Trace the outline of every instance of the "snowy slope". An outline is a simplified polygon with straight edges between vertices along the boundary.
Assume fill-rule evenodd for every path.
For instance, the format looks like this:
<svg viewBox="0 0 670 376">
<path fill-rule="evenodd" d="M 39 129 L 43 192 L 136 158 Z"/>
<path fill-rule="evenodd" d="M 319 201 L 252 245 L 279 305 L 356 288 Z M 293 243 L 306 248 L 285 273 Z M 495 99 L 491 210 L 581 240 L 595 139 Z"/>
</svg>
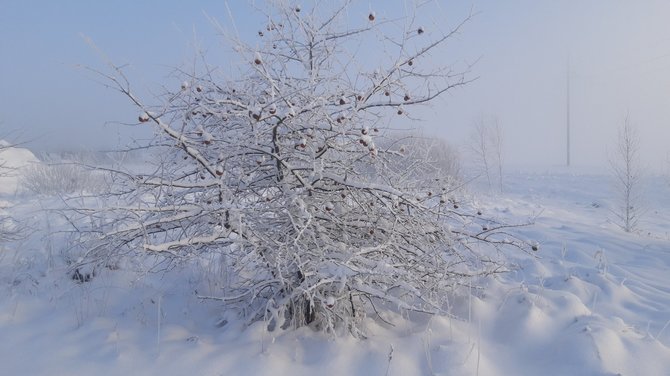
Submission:
<svg viewBox="0 0 670 376">
<path fill-rule="evenodd" d="M 21 147 L 11 147 L 9 142 L 0 139 L 0 194 L 11 194 L 17 191 L 18 183 L 18 178 L 20 175 L 20 170 L 32 163 L 39 163 L 39 159 L 29 150 Z"/>
<path fill-rule="evenodd" d="M 65 238 L 46 239 L 38 233 L 19 243 L 7 245 L 0 255 L 0 363 L 5 374 L 56 375 L 67 374 L 256 375 L 312 375 L 317 374 L 376 375 L 667 375 L 670 368 L 670 189 L 663 178 L 650 178 L 646 187 L 647 209 L 641 233 L 626 234 L 612 220 L 616 201 L 607 176 L 569 171 L 517 172 L 506 175 L 506 193 L 479 202 L 479 206 L 490 215 L 517 222 L 536 215 L 536 224 L 519 230 L 526 238 L 537 240 L 541 246 L 537 256 L 513 253 L 512 260 L 517 266 L 511 273 L 484 280 L 488 289 L 452 297 L 449 317 L 410 316 L 410 321 L 393 314 L 385 314 L 385 322 L 367 319 L 368 340 L 325 338 L 305 328 L 294 332 L 267 332 L 261 323 L 244 330 L 236 321 L 219 328 L 217 304 L 197 300 L 193 291 L 212 283 L 193 270 L 176 268 L 167 275 L 160 273 L 139 276 L 124 270 L 104 270 L 89 283 L 78 284 L 69 279 L 58 257 Z M 14 215 L 32 220 L 35 228 L 44 229 L 58 224 L 52 217 L 47 222 L 37 203 L 28 199 L 13 206 Z"/>
</svg>

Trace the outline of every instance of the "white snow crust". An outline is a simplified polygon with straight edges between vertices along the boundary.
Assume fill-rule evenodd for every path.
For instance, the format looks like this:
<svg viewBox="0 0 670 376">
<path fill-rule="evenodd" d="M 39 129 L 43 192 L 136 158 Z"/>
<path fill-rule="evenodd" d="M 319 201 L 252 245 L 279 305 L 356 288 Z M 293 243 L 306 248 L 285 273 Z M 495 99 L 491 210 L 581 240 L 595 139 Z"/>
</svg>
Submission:
<svg viewBox="0 0 670 376">
<path fill-rule="evenodd" d="M 667 375 L 670 365 L 670 187 L 663 176 L 646 179 L 646 213 L 638 233 L 625 233 L 612 221 L 617 202 L 608 175 L 564 170 L 510 172 L 505 176 L 506 192 L 477 202 L 485 214 L 516 223 L 536 214 L 536 224 L 519 230 L 526 239 L 538 241 L 540 250 L 534 255 L 512 252 L 511 261 L 517 266 L 509 273 L 483 280 L 486 289 L 452 297 L 447 316 L 436 317 L 382 313 L 384 321 L 371 317 L 365 320 L 368 339 L 330 338 L 306 328 L 295 331 L 268 331 L 262 322 L 247 328 L 229 316 L 224 326 L 218 302 L 198 300 L 194 292 L 210 282 L 199 271 L 176 267 L 169 274 L 155 273 L 139 277 L 122 264 L 119 269 L 101 269 L 89 283 L 74 283 L 58 255 L 67 243 L 45 237 L 47 222 L 35 198 L 4 196 L 3 213 L 31 222 L 36 232 L 21 241 L 0 245 L 0 373 L 11 375 L 103 374 L 108 375 L 316 375 Z M 1 152 L 0 156 L 15 165 L 37 161 L 27 150 L 15 148 Z M 59 226 L 50 218 L 49 229 Z"/>
</svg>

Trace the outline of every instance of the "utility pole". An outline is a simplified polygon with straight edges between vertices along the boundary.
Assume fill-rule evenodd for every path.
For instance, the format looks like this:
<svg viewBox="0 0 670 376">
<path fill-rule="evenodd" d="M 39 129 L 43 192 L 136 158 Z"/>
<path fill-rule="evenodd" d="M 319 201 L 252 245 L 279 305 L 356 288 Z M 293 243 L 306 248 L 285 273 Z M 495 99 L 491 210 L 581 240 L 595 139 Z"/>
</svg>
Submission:
<svg viewBox="0 0 670 376">
<path fill-rule="evenodd" d="M 569 167 L 571 162 L 570 153 L 570 62 L 569 57 L 567 61 L 566 76 L 566 87 L 567 91 L 566 100 L 566 148 L 567 166 Z"/>
</svg>

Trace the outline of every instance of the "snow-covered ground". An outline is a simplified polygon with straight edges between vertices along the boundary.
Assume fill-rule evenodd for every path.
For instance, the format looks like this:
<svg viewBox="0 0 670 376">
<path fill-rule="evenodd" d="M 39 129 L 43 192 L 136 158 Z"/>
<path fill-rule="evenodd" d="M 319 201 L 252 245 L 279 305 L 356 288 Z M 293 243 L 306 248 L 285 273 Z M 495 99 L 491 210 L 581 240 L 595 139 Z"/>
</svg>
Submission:
<svg viewBox="0 0 670 376">
<path fill-rule="evenodd" d="M 2 211 L 25 221 L 34 232 L 24 240 L 3 245 L 0 254 L 0 374 L 12 375 L 116 374 L 205 375 L 590 375 L 670 375 L 670 187 L 663 177 L 648 178 L 645 187 L 645 214 L 640 233 L 626 234 L 613 221 L 616 202 L 609 177 L 603 173 L 562 169 L 524 170 L 505 175 L 505 193 L 479 199 L 479 205 L 487 214 L 517 223 L 535 215 L 535 225 L 518 230 L 528 239 L 539 242 L 537 257 L 512 251 L 510 261 L 518 266 L 510 273 L 485 279 L 486 289 L 452 298 L 449 317 L 383 315 L 388 323 L 371 318 L 365 323 L 369 339 L 329 338 L 305 328 L 290 332 L 267 332 L 261 322 L 245 329 L 233 321 L 222 327 L 216 303 L 198 300 L 194 290 L 212 284 L 199 271 L 175 266 L 167 274 L 160 271 L 140 275 L 125 269 L 102 271 L 88 283 L 75 283 L 65 271 L 61 250 L 68 245 L 65 236 L 46 237 L 47 232 L 58 226 L 59 218 L 47 216 L 40 208 L 46 204 L 34 197 L 13 195 L 13 190 L 1 190 Z"/>
</svg>

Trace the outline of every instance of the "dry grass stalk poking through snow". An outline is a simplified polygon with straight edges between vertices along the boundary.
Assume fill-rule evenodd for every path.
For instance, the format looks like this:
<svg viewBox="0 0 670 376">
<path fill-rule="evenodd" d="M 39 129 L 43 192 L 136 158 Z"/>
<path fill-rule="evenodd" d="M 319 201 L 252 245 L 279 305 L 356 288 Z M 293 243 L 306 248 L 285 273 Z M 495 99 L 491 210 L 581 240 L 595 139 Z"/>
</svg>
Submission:
<svg viewBox="0 0 670 376">
<path fill-rule="evenodd" d="M 147 147 L 155 149 L 155 170 L 145 173 L 119 173 L 119 193 L 113 196 L 117 206 L 94 212 L 100 224 L 86 243 L 87 261 L 139 251 L 178 260 L 189 260 L 203 255 L 220 254 L 223 288 L 208 295 L 250 322 L 267 319 L 269 328 L 293 328 L 307 325 L 332 333 L 342 330 L 361 336 L 359 320 L 386 307 L 440 314 L 446 293 L 473 276 L 505 270 L 497 247 L 510 246 L 526 249 L 528 245 L 506 232 L 507 225 L 484 219 L 474 209 L 460 202 L 455 178 L 387 127 L 389 116 L 407 118 L 414 107 L 430 103 L 448 90 L 467 83 L 464 73 L 450 67 L 436 66 L 430 57 L 464 26 L 458 23 L 450 32 L 432 34 L 417 24 L 417 17 L 391 21 L 367 12 L 349 25 L 344 17 L 353 14 L 348 2 L 340 8 L 329 3 L 300 10 L 284 1 L 270 2 L 259 41 L 248 44 L 235 38 L 233 43 L 243 62 L 239 79 L 221 79 L 209 64 L 182 74 L 174 91 L 166 92 L 161 103 L 150 105 L 135 96 L 122 71 L 116 66 L 107 78 L 140 109 L 139 122 L 154 125 L 158 135 Z M 387 57 L 370 63 L 356 51 Z"/>
</svg>

